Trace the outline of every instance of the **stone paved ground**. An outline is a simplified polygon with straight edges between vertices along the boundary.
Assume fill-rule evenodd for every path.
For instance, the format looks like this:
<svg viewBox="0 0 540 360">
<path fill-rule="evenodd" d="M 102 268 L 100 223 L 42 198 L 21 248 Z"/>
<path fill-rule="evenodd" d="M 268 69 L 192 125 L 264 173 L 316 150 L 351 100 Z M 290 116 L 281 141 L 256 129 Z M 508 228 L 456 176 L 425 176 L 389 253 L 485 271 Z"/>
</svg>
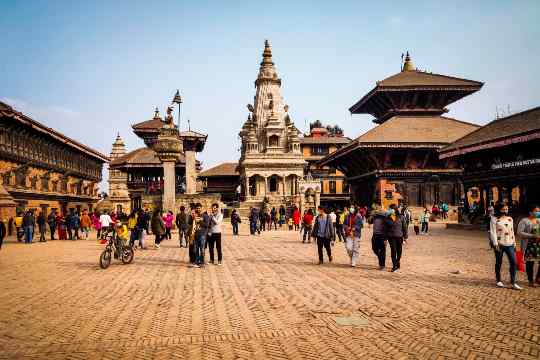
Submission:
<svg viewBox="0 0 540 360">
<path fill-rule="evenodd" d="M 361 265 L 354 270 L 347 266 L 342 243 L 334 246 L 335 262 L 321 266 L 315 265 L 315 246 L 301 243 L 293 232 L 274 232 L 258 237 L 243 236 L 232 239 L 228 232 L 224 238 L 225 263 L 223 267 L 209 266 L 204 270 L 187 268 L 185 250 L 177 249 L 175 241 L 166 241 L 160 250 L 138 251 L 132 265 L 113 263 L 107 271 L 98 268 L 98 257 L 102 247 L 94 241 L 58 241 L 32 245 L 8 243 L 0 253 L 0 358 L 24 358 L 197 359 L 201 358 L 248 359 L 279 358 L 308 359 L 492 358 L 538 359 L 540 355 L 540 289 L 511 290 L 494 288 L 492 276 L 493 259 L 482 234 L 445 230 L 435 227 L 432 235 L 412 238 L 406 246 L 400 275 L 378 271 L 367 240 L 363 240 L 361 247 Z"/>
</svg>

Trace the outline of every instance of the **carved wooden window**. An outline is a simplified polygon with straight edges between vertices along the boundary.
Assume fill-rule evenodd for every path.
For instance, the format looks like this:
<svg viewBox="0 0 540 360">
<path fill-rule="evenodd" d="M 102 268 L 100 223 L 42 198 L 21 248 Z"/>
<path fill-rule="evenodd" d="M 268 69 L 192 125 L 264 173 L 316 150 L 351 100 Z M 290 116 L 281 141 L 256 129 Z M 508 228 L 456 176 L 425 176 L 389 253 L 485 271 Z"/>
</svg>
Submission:
<svg viewBox="0 0 540 360">
<path fill-rule="evenodd" d="M 42 191 L 49 191 L 49 176 L 47 175 L 45 175 L 41 177 L 41 185 Z"/>
<path fill-rule="evenodd" d="M 331 180 L 330 182 L 329 180 L 329 193 L 332 194 L 336 194 L 336 181 Z"/>
<path fill-rule="evenodd" d="M 7 172 L 2 175 L 3 184 L 6 185 L 11 185 L 11 180 L 12 174 L 11 172 Z"/>
<path fill-rule="evenodd" d="M 39 177 L 35 176 L 31 178 L 30 179 L 31 189 L 36 190 L 37 190 L 37 184 L 38 178 Z"/>
<path fill-rule="evenodd" d="M 19 186 L 26 187 L 26 171 L 22 170 L 18 171 L 17 171 L 15 176 L 16 178 L 16 185 Z"/>
</svg>

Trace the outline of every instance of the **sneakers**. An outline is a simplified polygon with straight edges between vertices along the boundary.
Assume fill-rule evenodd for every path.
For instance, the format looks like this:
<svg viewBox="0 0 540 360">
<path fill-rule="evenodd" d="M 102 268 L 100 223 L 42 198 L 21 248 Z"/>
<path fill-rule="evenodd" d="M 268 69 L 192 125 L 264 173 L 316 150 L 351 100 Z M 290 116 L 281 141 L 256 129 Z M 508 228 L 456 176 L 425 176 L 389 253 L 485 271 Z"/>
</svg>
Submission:
<svg viewBox="0 0 540 360">
<path fill-rule="evenodd" d="M 160 248 L 160 244 L 155 244 L 156 249 L 159 249 Z"/>
<path fill-rule="evenodd" d="M 500 281 L 496 283 L 496 286 L 502 288 L 506 287 L 505 286 L 503 282 L 501 281 Z"/>
<path fill-rule="evenodd" d="M 399 268 L 397 267 L 393 267 L 391 270 L 391 272 L 398 272 L 399 270 Z"/>
<path fill-rule="evenodd" d="M 218 261 L 217 265 L 220 266 L 222 266 L 222 262 L 220 261 Z"/>
<path fill-rule="evenodd" d="M 351 266 L 351 267 L 355 268 L 353 267 L 356 267 L 356 264 L 352 263 Z"/>
<path fill-rule="evenodd" d="M 521 288 L 517 283 L 514 283 L 512 286 L 513 289 L 516 290 L 522 290 L 522 286 Z"/>
<path fill-rule="evenodd" d="M 190 266 L 188 267 L 193 268 L 199 268 L 201 267 L 197 264 L 190 264 Z"/>
</svg>

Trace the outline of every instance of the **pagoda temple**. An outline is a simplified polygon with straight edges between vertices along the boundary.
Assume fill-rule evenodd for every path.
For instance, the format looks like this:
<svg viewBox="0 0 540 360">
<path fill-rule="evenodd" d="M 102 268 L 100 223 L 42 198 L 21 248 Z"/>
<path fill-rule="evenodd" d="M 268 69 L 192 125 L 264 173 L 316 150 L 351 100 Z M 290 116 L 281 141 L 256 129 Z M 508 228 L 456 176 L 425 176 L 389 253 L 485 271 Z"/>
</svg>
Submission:
<svg viewBox="0 0 540 360">
<path fill-rule="evenodd" d="M 477 125 L 451 118 L 443 115 L 448 111 L 447 106 L 462 98 L 479 90 L 484 83 L 465 79 L 422 71 L 415 68 L 408 52 L 400 72 L 376 83 L 375 87 L 349 109 L 352 114 L 371 114 L 377 126 L 363 134 L 349 144 L 323 159 L 319 164 L 335 167 L 344 173 L 352 189 L 352 194 L 355 201 L 363 205 L 379 204 L 386 207 L 393 203 L 403 203 L 413 207 L 420 206 L 430 206 L 441 201 L 455 206 L 461 198 L 460 178 L 462 171 L 457 162 L 451 159 L 439 159 L 438 151 L 458 139 L 477 129 Z"/>
</svg>

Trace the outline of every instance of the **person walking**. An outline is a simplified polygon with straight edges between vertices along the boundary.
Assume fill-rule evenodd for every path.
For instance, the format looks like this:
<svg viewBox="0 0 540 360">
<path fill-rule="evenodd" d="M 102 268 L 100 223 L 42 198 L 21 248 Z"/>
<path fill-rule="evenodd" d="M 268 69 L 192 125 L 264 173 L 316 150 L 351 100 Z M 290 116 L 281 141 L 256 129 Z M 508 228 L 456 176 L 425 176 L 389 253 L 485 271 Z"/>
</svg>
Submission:
<svg viewBox="0 0 540 360">
<path fill-rule="evenodd" d="M 259 228 L 259 233 L 262 231 L 266 231 L 266 216 L 263 209 L 259 213 L 259 220 L 258 218 L 259 223 L 258 223 L 259 225 L 258 230 Z"/>
<path fill-rule="evenodd" d="M 333 232 L 331 244 L 333 246 L 335 241 L 336 235 L 336 224 L 337 216 L 334 210 L 333 208 L 329 214 L 333 227 L 334 234 Z"/>
<path fill-rule="evenodd" d="M 312 232 L 312 237 L 316 238 L 318 250 L 319 265 L 323 265 L 323 246 L 325 249 L 330 263 L 332 261 L 331 246 L 330 244 L 333 239 L 334 233 L 333 225 L 330 217 L 322 206 L 318 206 L 318 212 L 319 214 L 315 220 L 314 226 Z"/>
<path fill-rule="evenodd" d="M 371 216 L 372 225 L 372 249 L 376 256 L 378 260 L 379 270 L 385 270 L 386 248 L 387 239 L 386 230 L 386 213 L 377 207 L 373 209 Z"/>
<path fill-rule="evenodd" d="M 255 235 L 255 232 L 257 232 L 257 230 L 260 235 L 260 228 L 258 228 L 257 223 L 259 219 L 259 212 L 257 208 L 253 207 L 252 206 L 249 217 L 250 225 L 250 233 L 251 235 Z"/>
<path fill-rule="evenodd" d="M 73 212 L 72 214 L 71 221 L 73 233 L 73 240 L 78 240 L 80 239 L 79 234 L 80 224 L 80 220 L 79 213 Z"/>
<path fill-rule="evenodd" d="M 312 209 L 308 209 L 304 216 L 303 217 L 302 221 L 303 233 L 303 243 L 307 243 L 305 242 L 311 243 L 311 234 L 313 226 L 313 223 L 314 217 Z"/>
<path fill-rule="evenodd" d="M 161 211 L 157 209 L 153 211 L 151 221 L 151 228 L 152 232 L 155 236 L 155 246 L 158 250 L 160 248 L 160 244 L 165 234 L 165 225 Z"/>
<path fill-rule="evenodd" d="M 346 239 L 345 244 L 350 260 L 351 267 L 356 267 L 357 261 L 358 261 L 360 241 L 361 239 L 361 232 L 363 227 L 364 221 L 363 217 L 355 206 L 350 206 L 348 215 L 345 219 L 343 225 L 345 231 Z"/>
<path fill-rule="evenodd" d="M 509 270 L 512 287 L 517 290 L 521 290 L 521 287 L 517 284 L 516 277 L 516 265 L 515 246 L 516 242 L 514 233 L 513 220 L 508 214 L 509 210 L 507 205 L 501 203 L 497 203 L 494 210 L 494 216 L 491 217 L 490 222 L 490 238 L 491 244 L 494 250 L 495 258 L 495 264 L 496 286 L 499 287 L 505 287 L 505 286 L 501 279 L 501 271 L 503 256 L 506 254 L 509 264 Z"/>
<path fill-rule="evenodd" d="M 335 225 L 336 227 L 335 231 L 337 236 L 338 242 L 344 242 L 345 240 L 345 234 L 344 227 L 343 225 L 346 218 L 345 212 L 343 210 L 339 209 L 338 209 L 336 213 L 336 221 Z"/>
<path fill-rule="evenodd" d="M 110 230 L 112 229 L 111 227 L 114 223 L 111 217 L 107 212 L 108 211 L 105 211 L 100 215 L 99 220 L 100 225 L 101 233 L 100 231 L 101 238 L 105 238 Z"/>
<path fill-rule="evenodd" d="M 429 210 L 426 208 L 424 208 L 424 210 L 422 214 L 420 216 L 421 229 L 420 234 L 428 234 L 429 229 L 429 225 L 430 215 Z"/>
<path fill-rule="evenodd" d="M 23 218 L 22 225 L 22 227 L 24 231 L 25 243 L 30 245 L 33 241 L 33 237 L 35 225 L 36 223 L 32 210 L 28 210 L 25 214 Z"/>
<path fill-rule="evenodd" d="M 278 217 L 278 213 L 275 207 L 273 207 L 270 213 L 271 219 L 271 223 L 273 224 L 274 228 L 274 230 L 277 230 Z M 270 227 L 271 229 L 271 226 Z"/>
<path fill-rule="evenodd" d="M 0 219 L 0 249 L 1 249 L 3 244 L 4 238 L 5 238 L 7 234 L 7 229 L 4 221 L 1 217 Z"/>
<path fill-rule="evenodd" d="M 282 204 L 279 209 L 279 225 L 280 229 L 285 223 L 286 217 L 286 211 L 284 206 Z"/>
<path fill-rule="evenodd" d="M 68 238 L 69 240 L 73 240 L 73 236 L 72 219 L 72 214 L 73 216 L 72 210 L 70 210 L 65 217 L 65 222 L 67 233 Z"/>
<path fill-rule="evenodd" d="M 92 218 L 92 225 L 96 231 L 97 232 L 97 236 L 96 234 L 98 241 L 101 237 L 101 228 L 100 215 L 96 210 L 92 215 L 91 220 Z"/>
<path fill-rule="evenodd" d="M 40 236 L 39 242 L 46 242 L 46 236 L 45 238 L 47 219 L 44 210 L 41 210 L 37 218 L 37 223 Z"/>
<path fill-rule="evenodd" d="M 14 221 L 16 232 L 16 237 L 18 242 L 22 242 L 22 239 L 24 235 L 23 222 L 23 214 L 24 213 L 20 212 L 16 214 Z"/>
<path fill-rule="evenodd" d="M 520 239 L 520 247 L 523 253 L 529 287 L 535 287 L 540 285 L 540 207 L 537 205 L 531 205 L 529 208 L 529 212 L 528 216 L 520 220 L 517 227 L 517 234 Z M 534 263 L 538 263 L 538 269 L 535 278 L 534 275 Z"/>
<path fill-rule="evenodd" d="M 137 221 L 137 216 L 138 216 L 137 212 L 138 211 L 132 210 L 128 217 L 127 222 L 127 226 L 129 233 L 130 231 L 129 241 L 129 245 L 130 247 L 134 247 L 135 242 L 138 238 Z"/>
<path fill-rule="evenodd" d="M 408 229 L 405 222 L 397 209 L 397 205 L 391 204 L 389 209 L 387 213 L 386 226 L 386 231 L 391 251 L 392 264 L 393 266 L 391 271 L 394 272 L 398 271 L 400 268 L 400 262 L 402 254 L 402 248 L 403 242 L 408 239 Z"/>
<path fill-rule="evenodd" d="M 300 217 L 301 217 L 299 209 L 295 206 L 293 210 L 292 218 L 294 223 L 294 229 L 295 231 L 299 231 L 300 227 Z"/>
<path fill-rule="evenodd" d="M 52 209 L 47 218 L 47 222 L 49 226 L 51 240 L 55 240 L 55 239 L 54 235 L 57 227 L 56 216 L 56 214 L 54 210 L 53 211 Z"/>
<path fill-rule="evenodd" d="M 82 234 L 84 234 L 85 239 L 89 239 L 89 232 L 92 225 L 92 220 L 89 215 L 87 210 L 83 210 L 83 213 L 80 219 L 81 231 Z"/>
<path fill-rule="evenodd" d="M 56 221 L 58 232 L 59 240 L 67 240 L 67 229 L 65 217 L 62 213 L 57 212 Z"/>
<path fill-rule="evenodd" d="M 208 238 L 208 246 L 210 258 L 210 262 L 215 265 L 214 252 L 214 244 L 216 247 L 218 257 L 218 261 L 217 265 L 220 266 L 222 265 L 222 253 L 221 238 L 222 229 L 223 215 L 219 208 L 219 205 L 216 203 L 212 205 L 210 220 L 210 234 Z"/>
<path fill-rule="evenodd" d="M 172 239 L 172 233 L 171 235 L 172 225 L 174 220 L 174 216 L 172 212 L 172 211 L 169 210 L 163 217 L 164 222 L 165 226 L 165 234 L 164 238 L 167 239 Z"/>
<path fill-rule="evenodd" d="M 137 238 L 139 242 L 139 245 L 140 249 L 146 249 L 145 245 L 144 247 L 146 235 L 146 230 L 148 227 L 149 219 L 147 214 L 144 210 L 140 209 L 138 210 L 137 219 L 136 229 L 137 233 Z"/>
<path fill-rule="evenodd" d="M 194 266 L 199 268 L 205 266 L 204 255 L 206 242 L 210 228 L 210 216 L 206 212 L 202 213 L 202 204 L 198 203 L 195 206 L 195 210 L 193 222 L 195 239 L 195 262 Z"/>
<path fill-rule="evenodd" d="M 234 236 L 238 236 L 239 234 L 239 224 L 241 223 L 241 219 L 236 210 L 237 209 L 234 209 L 231 214 L 231 222 L 233 234 Z"/>
<path fill-rule="evenodd" d="M 180 212 L 176 215 L 176 218 L 175 223 L 178 229 L 179 243 L 179 247 L 187 247 L 188 225 L 188 216 L 185 211 L 185 207 L 181 206 L 180 208 Z"/>
</svg>

